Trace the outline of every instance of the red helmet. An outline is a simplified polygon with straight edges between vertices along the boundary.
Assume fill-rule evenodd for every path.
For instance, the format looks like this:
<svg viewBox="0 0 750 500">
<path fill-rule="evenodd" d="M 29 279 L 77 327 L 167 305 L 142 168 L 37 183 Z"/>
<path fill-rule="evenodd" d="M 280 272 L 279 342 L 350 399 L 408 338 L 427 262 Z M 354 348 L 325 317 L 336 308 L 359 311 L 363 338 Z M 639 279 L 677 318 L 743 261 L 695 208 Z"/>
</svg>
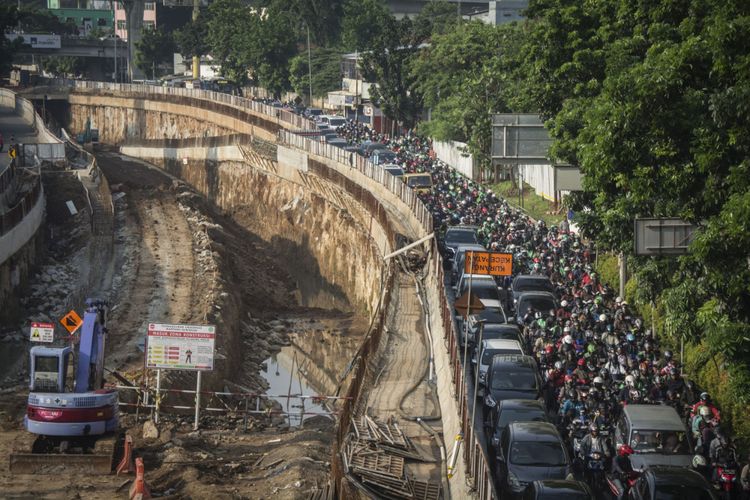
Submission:
<svg viewBox="0 0 750 500">
<path fill-rule="evenodd" d="M 580 358 L 577 363 L 579 367 L 580 366 L 584 366 L 585 365 L 585 361 L 584 358 Z"/>
<path fill-rule="evenodd" d="M 553 346 L 549 345 L 545 347 L 545 352 L 548 354 L 552 354 L 554 349 Z"/>
<path fill-rule="evenodd" d="M 618 454 L 621 456 L 626 456 L 630 455 L 634 453 L 634 451 L 630 446 L 626 445 L 622 445 L 618 450 Z"/>
</svg>

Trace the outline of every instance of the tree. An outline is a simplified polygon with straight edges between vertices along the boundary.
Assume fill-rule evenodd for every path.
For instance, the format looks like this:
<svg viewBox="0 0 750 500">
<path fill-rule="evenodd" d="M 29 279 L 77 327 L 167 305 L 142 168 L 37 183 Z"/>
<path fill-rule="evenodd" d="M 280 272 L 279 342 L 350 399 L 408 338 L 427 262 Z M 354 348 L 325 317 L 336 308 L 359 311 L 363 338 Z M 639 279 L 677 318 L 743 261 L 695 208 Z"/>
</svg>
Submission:
<svg viewBox="0 0 750 500">
<path fill-rule="evenodd" d="M 15 53 L 21 45 L 21 40 L 17 39 L 13 41 L 8 40 L 4 35 L 13 26 L 17 25 L 18 13 L 15 6 L 0 5 L 0 74 L 8 74 L 12 66 L 13 58 Z"/>
<path fill-rule="evenodd" d="M 160 28 L 143 30 L 141 39 L 136 44 L 136 58 L 135 63 L 138 68 L 146 74 L 151 73 L 152 79 L 156 79 L 156 69 L 160 67 L 163 63 L 171 63 L 176 48 L 171 34 L 165 32 Z"/>
<path fill-rule="evenodd" d="M 299 38 L 306 38 L 306 32 L 309 27 L 312 42 L 318 45 L 331 47 L 339 41 L 341 29 L 341 24 L 344 11 L 344 0 L 273 0 L 268 9 L 277 12 L 284 11 L 289 13 L 296 32 Z"/>
<path fill-rule="evenodd" d="M 415 76 L 408 70 L 412 59 L 419 49 L 413 39 L 412 24 L 408 17 L 398 21 L 392 17 L 387 18 L 381 31 L 371 40 L 369 48 L 363 53 L 362 62 L 363 77 L 367 81 L 377 83 L 370 88 L 371 99 L 382 109 L 384 114 L 408 129 L 416 124 L 421 107 L 421 98 L 412 85 Z"/>
<path fill-rule="evenodd" d="M 289 88 L 289 60 L 296 52 L 296 36 L 291 14 L 272 5 L 265 13 L 238 0 L 218 0 L 210 6 L 210 19 L 208 23 L 208 39 L 212 55 L 221 62 L 223 75 L 238 85 L 246 82 L 250 73 L 257 83 L 276 95 Z"/>
<path fill-rule="evenodd" d="M 61 56 L 55 56 L 53 57 L 45 57 L 41 59 L 41 66 L 44 71 L 57 77 L 62 77 L 67 78 L 79 76 L 83 71 L 85 67 L 85 63 L 83 59 L 78 57 Z"/>
<path fill-rule="evenodd" d="M 196 21 L 187 23 L 180 29 L 174 32 L 174 39 L 180 53 L 186 60 L 191 58 L 195 55 L 200 57 L 209 53 L 210 47 L 208 37 L 208 14 L 202 11 Z"/>
<path fill-rule="evenodd" d="M 414 87 L 423 97 L 425 107 L 431 109 L 431 120 L 420 124 L 420 130 L 439 140 L 453 140 L 466 142 L 471 153 L 478 159 L 486 163 L 489 158 L 491 143 L 491 112 L 527 111 L 533 108 L 533 103 L 524 98 L 523 79 L 519 75 L 520 61 L 523 57 L 521 48 L 524 38 L 523 26 L 513 23 L 495 27 L 479 22 L 470 22 L 455 26 L 453 30 L 433 37 L 430 46 L 422 49 L 410 68 L 415 80 Z"/>
<path fill-rule="evenodd" d="M 312 73 L 312 84 L 314 96 L 325 96 L 329 91 L 340 90 L 341 86 L 341 51 L 331 48 L 316 48 L 311 51 Z M 297 55 L 290 60 L 290 81 L 292 89 L 300 95 L 309 94 L 309 85 L 308 56 L 306 52 Z"/>
<path fill-rule="evenodd" d="M 371 47 L 372 41 L 383 33 L 387 26 L 395 20 L 382 0 L 348 0 L 344 5 L 344 16 L 342 22 L 342 42 L 345 48 L 352 51 L 363 51 Z"/>
</svg>

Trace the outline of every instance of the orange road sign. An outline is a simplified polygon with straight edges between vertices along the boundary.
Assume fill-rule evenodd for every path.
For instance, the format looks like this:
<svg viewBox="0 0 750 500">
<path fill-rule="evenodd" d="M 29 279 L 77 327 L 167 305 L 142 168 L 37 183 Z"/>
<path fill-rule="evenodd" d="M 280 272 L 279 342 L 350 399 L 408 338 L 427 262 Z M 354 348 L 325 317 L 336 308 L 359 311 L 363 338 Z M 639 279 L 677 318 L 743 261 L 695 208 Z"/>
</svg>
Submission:
<svg viewBox="0 0 750 500">
<path fill-rule="evenodd" d="M 466 318 L 470 314 L 474 314 L 486 309 L 480 298 L 475 295 L 471 295 L 471 303 L 469 303 L 469 292 L 465 293 L 455 301 L 454 306 L 455 310 L 462 316 Z"/>
<path fill-rule="evenodd" d="M 59 322 L 65 327 L 68 332 L 72 335 L 80 328 L 83 322 L 81 318 L 76 312 L 75 310 L 70 310 Z"/>
<path fill-rule="evenodd" d="M 512 254 L 496 252 L 487 252 L 467 251 L 465 258 L 465 267 L 464 272 L 470 274 L 480 274 L 498 276 L 510 276 L 512 273 Z"/>
</svg>

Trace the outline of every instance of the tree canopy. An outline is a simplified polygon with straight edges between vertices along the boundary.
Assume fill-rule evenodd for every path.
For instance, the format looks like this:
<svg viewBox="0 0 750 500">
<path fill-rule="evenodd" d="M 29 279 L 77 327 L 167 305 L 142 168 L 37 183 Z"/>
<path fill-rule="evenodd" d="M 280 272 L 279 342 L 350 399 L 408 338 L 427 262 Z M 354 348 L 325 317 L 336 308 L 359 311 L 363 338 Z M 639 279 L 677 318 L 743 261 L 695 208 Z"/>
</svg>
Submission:
<svg viewBox="0 0 750 500">
<path fill-rule="evenodd" d="M 171 63 L 176 47 L 171 34 L 166 32 L 160 28 L 143 30 L 141 38 L 136 44 L 136 52 L 135 65 L 146 74 L 151 74 L 152 78 L 156 78 L 156 71 L 163 63 Z"/>
</svg>

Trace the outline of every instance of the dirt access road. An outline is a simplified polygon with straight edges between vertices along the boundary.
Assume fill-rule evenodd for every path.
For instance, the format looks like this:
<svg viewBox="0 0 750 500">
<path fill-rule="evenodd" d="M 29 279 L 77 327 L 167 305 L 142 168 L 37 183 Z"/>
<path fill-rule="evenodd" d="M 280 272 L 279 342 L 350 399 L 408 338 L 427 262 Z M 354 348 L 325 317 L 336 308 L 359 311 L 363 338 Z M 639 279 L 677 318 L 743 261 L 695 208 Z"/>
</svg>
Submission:
<svg viewBox="0 0 750 500">
<path fill-rule="evenodd" d="M 226 344 L 219 347 L 219 354 L 239 357 L 241 369 L 232 374 L 229 381 L 259 392 L 269 385 L 260 374 L 266 360 L 289 342 L 288 331 L 301 330 L 292 318 L 299 316 L 312 323 L 317 313 L 288 305 L 295 293 L 293 282 L 276 262 L 274 253 L 266 248 L 264 242 L 214 211 L 190 189 L 147 164 L 108 151 L 97 155 L 99 163 L 115 193 L 114 275 L 108 299 L 112 306 L 110 317 L 107 368 L 124 374 L 127 378 L 139 383 L 144 354 L 137 348 L 145 334 L 147 321 L 206 323 L 223 314 L 239 318 L 234 352 Z M 192 431 L 192 416 L 183 414 L 164 415 L 158 427 L 159 437 L 144 439 L 141 430 L 143 412 L 139 423 L 132 414 L 124 414 L 122 425 L 135 439 L 136 453 L 144 457 L 147 478 L 154 492 L 166 498 L 304 498 L 327 483 L 333 431 L 331 418 L 317 417 L 306 420 L 302 428 L 290 430 L 283 417 L 251 417 L 246 433 L 241 415 L 204 416 L 200 431 Z M 0 498 L 107 498 L 125 496 L 122 477 L 75 474 L 34 476 L 8 473 L 7 466 L 0 468 Z M 21 425 L 27 391 L 23 372 L 0 386 L 3 401 L 0 434 L 0 456 L 7 457 L 26 435 Z M 92 270 L 106 267 L 102 263 L 88 262 Z M 40 296 L 38 301 L 45 305 L 54 298 Z M 79 222 L 83 228 L 89 223 L 83 216 Z M 26 345 L 18 356 L 26 357 Z M 351 321 L 342 316 L 342 324 Z M 324 310 L 319 316 L 330 317 Z"/>
</svg>

